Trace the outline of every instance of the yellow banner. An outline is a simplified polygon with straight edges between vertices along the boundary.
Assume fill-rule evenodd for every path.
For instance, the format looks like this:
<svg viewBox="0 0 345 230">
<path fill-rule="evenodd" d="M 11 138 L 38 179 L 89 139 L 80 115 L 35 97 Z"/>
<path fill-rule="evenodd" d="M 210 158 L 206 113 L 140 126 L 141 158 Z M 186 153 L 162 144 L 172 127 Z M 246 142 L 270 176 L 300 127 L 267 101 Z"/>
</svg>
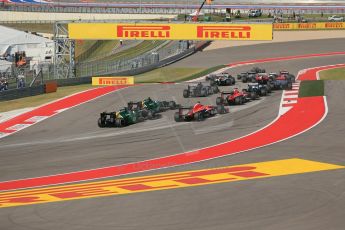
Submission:
<svg viewBox="0 0 345 230">
<path fill-rule="evenodd" d="M 130 194 L 144 192 L 150 192 L 159 190 L 176 189 L 197 186 L 202 186 L 223 183 L 229 183 L 241 181 L 296 174 L 315 172 L 327 170 L 344 169 L 344 166 L 324 163 L 295 158 L 293 159 L 287 159 L 233 166 L 229 166 L 221 168 L 215 168 L 193 171 L 186 171 L 174 173 L 114 180 L 106 180 L 95 182 L 90 182 L 33 189 L 20 190 L 11 192 L 0 192 L 0 208 L 55 202 L 91 198 Z"/>
<path fill-rule="evenodd" d="M 134 83 L 134 78 L 132 77 L 93 77 L 92 80 L 92 85 L 97 86 L 103 86 L 120 85 L 133 85 Z"/>
<path fill-rule="evenodd" d="M 324 22 L 320 23 L 314 22 L 316 23 L 274 23 L 273 25 L 273 29 L 276 30 L 327 30 L 329 29 L 334 30 L 345 29 L 345 22 Z"/>
<path fill-rule="evenodd" d="M 137 39 L 142 40 L 273 40 L 272 24 L 192 24 L 136 24 L 96 23 L 68 23 L 69 38 L 79 40 L 79 39 L 88 40 L 112 40 L 116 39 L 133 40 Z"/>
</svg>

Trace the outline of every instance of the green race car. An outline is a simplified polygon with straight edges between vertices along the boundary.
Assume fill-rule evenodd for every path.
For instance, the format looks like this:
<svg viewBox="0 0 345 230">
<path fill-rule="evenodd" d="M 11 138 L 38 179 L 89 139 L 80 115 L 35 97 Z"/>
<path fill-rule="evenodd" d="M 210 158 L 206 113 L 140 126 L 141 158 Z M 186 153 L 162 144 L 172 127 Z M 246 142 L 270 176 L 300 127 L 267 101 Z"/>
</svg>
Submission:
<svg viewBox="0 0 345 230">
<path fill-rule="evenodd" d="M 138 111 L 128 109 L 127 107 L 123 107 L 125 108 L 121 109 L 117 112 L 103 112 L 100 114 L 100 118 L 98 120 L 98 126 L 102 128 L 107 127 L 122 127 L 137 123 L 144 120 L 144 119 Z"/>
<path fill-rule="evenodd" d="M 141 114 L 144 118 L 151 119 L 155 117 L 160 113 L 169 110 L 173 110 L 177 109 L 180 105 L 176 104 L 176 102 L 174 101 L 163 101 L 153 100 L 149 97 L 140 102 L 129 102 L 128 105 L 128 109 L 133 110 L 131 111 L 136 111 Z"/>
</svg>

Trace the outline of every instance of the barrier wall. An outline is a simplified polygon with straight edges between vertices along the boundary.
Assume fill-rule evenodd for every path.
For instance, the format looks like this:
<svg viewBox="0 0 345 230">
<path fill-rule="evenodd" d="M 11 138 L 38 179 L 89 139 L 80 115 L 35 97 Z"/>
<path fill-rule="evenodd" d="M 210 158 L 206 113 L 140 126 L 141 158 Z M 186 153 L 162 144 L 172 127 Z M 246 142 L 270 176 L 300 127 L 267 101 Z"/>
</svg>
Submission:
<svg viewBox="0 0 345 230">
<path fill-rule="evenodd" d="M 274 23 L 273 26 L 273 30 L 277 31 L 284 30 L 338 30 L 345 29 L 345 22 L 313 22 L 311 23 Z"/>
<path fill-rule="evenodd" d="M 0 101 L 4 101 L 16 99 L 26 97 L 33 96 L 45 93 L 45 89 L 44 85 L 40 85 L 42 86 L 37 86 L 24 88 L 20 89 L 13 89 L 1 92 L 0 93 Z"/>
</svg>

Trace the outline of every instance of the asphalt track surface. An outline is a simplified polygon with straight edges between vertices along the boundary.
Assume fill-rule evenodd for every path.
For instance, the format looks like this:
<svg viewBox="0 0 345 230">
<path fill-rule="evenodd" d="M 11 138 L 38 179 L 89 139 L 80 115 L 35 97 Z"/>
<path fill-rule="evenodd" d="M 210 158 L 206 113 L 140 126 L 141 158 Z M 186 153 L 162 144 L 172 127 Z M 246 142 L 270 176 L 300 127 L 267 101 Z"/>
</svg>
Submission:
<svg viewBox="0 0 345 230">
<path fill-rule="evenodd" d="M 345 205 L 345 174 L 344 170 L 323 172 L 213 185 L 130 195 L 73 201 L 0 209 L 0 229 L 179 229 L 343 229 L 345 222 L 343 216 Z M 181 94 L 185 85 L 148 85 L 130 88 L 110 94 L 67 111 L 1 140 L 0 159 L 0 181 L 47 175 L 144 160 L 173 154 L 218 143 L 238 137 L 259 129 L 272 121 L 277 116 L 281 93 L 276 92 L 266 99 L 240 107 L 234 107 L 231 113 L 199 123 L 177 124 L 172 121 L 172 112 L 165 112 L 162 118 L 122 129 L 98 129 L 96 123 L 99 111 L 120 108 L 127 100 L 137 100 L 147 96 L 160 99 L 175 99 L 179 102 L 187 105 L 197 101 L 214 104 L 216 97 L 182 100 Z M 196 164 L 137 174 L 141 175 L 218 167 L 239 164 L 297 157 L 317 161 L 345 165 L 343 146 L 343 136 L 345 125 L 342 121 L 345 114 L 343 102 L 345 82 L 330 82 L 326 83 L 326 92 L 329 109 L 328 116 L 321 124 L 307 132 L 289 140 L 263 148 L 231 156 Z M 344 43 L 344 39 L 310 42 L 287 43 L 283 52 L 282 44 L 252 46 L 248 55 L 248 47 L 219 50 L 214 51 L 221 57 L 216 64 L 249 59 L 338 51 L 342 51 L 339 44 Z M 331 64 L 345 63 L 345 55 L 260 64 L 268 70 L 287 69 L 296 74 L 300 69 Z M 212 51 L 207 51 L 209 61 L 200 58 L 207 52 L 201 52 L 175 64 L 180 66 L 184 63 L 213 64 L 215 56 Z M 242 67 L 231 70 L 236 73 L 249 68 Z"/>
</svg>

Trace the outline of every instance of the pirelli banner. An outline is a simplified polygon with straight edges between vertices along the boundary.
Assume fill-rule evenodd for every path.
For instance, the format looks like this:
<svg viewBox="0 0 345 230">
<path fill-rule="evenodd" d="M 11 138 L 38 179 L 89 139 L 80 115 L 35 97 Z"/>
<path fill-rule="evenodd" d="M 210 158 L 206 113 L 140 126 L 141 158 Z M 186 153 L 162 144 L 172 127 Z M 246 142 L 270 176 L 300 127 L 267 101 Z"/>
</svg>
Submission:
<svg viewBox="0 0 345 230">
<path fill-rule="evenodd" d="M 101 23 L 68 23 L 69 38 L 73 39 L 98 40 L 112 40 L 116 39 L 133 40 L 137 39 L 140 40 L 273 40 L 272 24 L 171 24 L 142 24 L 138 23 L 134 24 Z"/>
<path fill-rule="evenodd" d="M 316 23 L 277 23 L 273 24 L 273 29 L 276 30 L 336 30 L 345 29 L 345 22 L 322 22 L 318 23 L 314 22 Z"/>
<path fill-rule="evenodd" d="M 134 83 L 134 77 L 92 77 L 92 85 L 95 86 L 105 86 L 122 85 L 133 85 Z"/>
</svg>

